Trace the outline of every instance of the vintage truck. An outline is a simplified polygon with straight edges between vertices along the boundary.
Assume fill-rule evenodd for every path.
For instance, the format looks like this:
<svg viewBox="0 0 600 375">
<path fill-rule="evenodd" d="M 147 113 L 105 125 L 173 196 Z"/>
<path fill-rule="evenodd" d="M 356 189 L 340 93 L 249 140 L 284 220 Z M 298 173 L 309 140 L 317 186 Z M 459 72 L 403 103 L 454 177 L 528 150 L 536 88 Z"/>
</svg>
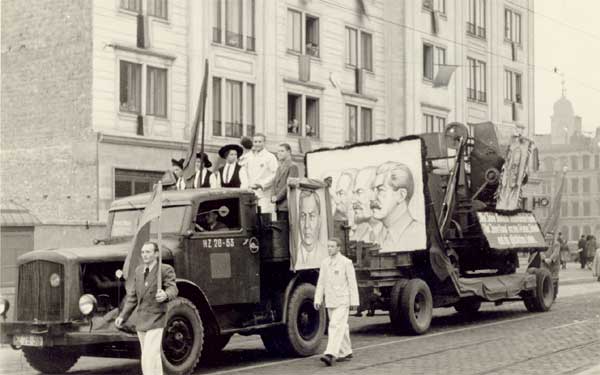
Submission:
<svg viewBox="0 0 600 375">
<path fill-rule="evenodd" d="M 495 138 L 468 135 L 462 127 L 448 127 L 447 132 L 357 145 L 346 148 L 317 151 L 306 155 L 307 180 L 290 181 L 290 221 L 272 221 L 271 216 L 260 214 L 254 192 L 242 189 L 206 189 L 164 192 L 162 217 L 162 256 L 176 271 L 179 296 L 168 304 L 168 317 L 163 339 L 163 362 L 167 374 L 186 374 L 191 373 L 199 361 L 222 349 L 233 334 L 250 335 L 259 333 L 267 350 L 281 355 L 308 356 L 317 352 L 325 332 L 326 318 L 324 310 L 314 311 L 313 298 L 319 269 L 299 267 L 296 261 L 301 219 L 296 196 L 299 189 L 319 190 L 323 200 L 322 241 L 333 235 L 342 239 L 344 253 L 354 261 L 361 295 L 361 310 L 382 309 L 389 312 L 393 330 L 420 334 L 429 330 L 433 307 L 453 306 L 460 312 L 475 312 L 483 302 L 522 300 L 530 311 L 547 311 L 554 301 L 556 286 L 540 255 L 546 248 L 535 218 L 528 212 L 502 212 L 494 209 L 500 171 L 504 162 Z M 28 362 L 37 370 L 47 373 L 63 373 L 75 364 L 80 356 L 134 357 L 139 355 L 139 345 L 135 333 L 117 330 L 113 324 L 126 291 L 121 271 L 138 219 L 150 197 L 148 193 L 116 200 L 110 208 L 107 237 L 91 248 L 36 250 L 19 258 L 15 320 L 0 323 L 1 341 L 23 351 Z M 343 202 L 336 201 L 338 195 L 361 195 L 357 189 L 337 189 L 344 181 L 333 173 L 316 173 L 319 168 L 339 167 L 350 159 L 356 150 L 356 161 L 388 164 L 387 159 L 411 157 L 416 189 L 410 193 L 421 198 L 412 208 L 423 241 L 411 248 L 355 239 L 356 223 L 352 217 L 339 217 L 336 212 Z M 498 246 L 498 239 L 484 230 L 507 230 L 512 217 L 518 217 L 536 237 L 531 241 Z M 201 232 L 207 212 L 217 212 L 226 230 Z M 530 250 L 532 257 L 524 272 L 516 273 L 518 262 L 516 250 Z M 368 192 L 387 193 L 378 182 L 368 181 Z M 484 218 L 499 221 L 484 227 L 480 221 Z M 491 129 L 482 124 L 478 132 Z M 151 236 L 155 236 L 156 228 L 151 228 Z M 378 217 L 371 222 L 378 225 Z"/>
</svg>

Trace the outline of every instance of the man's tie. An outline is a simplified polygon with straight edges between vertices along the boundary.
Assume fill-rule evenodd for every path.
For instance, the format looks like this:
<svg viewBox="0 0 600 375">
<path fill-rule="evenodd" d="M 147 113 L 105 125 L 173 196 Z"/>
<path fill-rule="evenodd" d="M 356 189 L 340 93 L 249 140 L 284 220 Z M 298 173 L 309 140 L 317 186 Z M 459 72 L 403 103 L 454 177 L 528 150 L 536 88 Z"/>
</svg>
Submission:
<svg viewBox="0 0 600 375">
<path fill-rule="evenodd" d="M 149 273 L 149 268 L 147 267 L 145 267 L 144 276 L 144 280 L 145 282 Z"/>
</svg>

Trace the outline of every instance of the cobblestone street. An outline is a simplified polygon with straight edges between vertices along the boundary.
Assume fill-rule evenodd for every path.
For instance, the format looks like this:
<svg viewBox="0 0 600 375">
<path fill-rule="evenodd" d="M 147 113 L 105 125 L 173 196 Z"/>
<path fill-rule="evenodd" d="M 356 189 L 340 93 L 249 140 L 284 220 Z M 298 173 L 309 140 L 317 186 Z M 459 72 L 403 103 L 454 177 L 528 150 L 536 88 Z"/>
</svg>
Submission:
<svg viewBox="0 0 600 375">
<path fill-rule="evenodd" d="M 297 359 L 274 358 L 266 352 L 258 336 L 243 337 L 235 336 L 222 354 L 197 369 L 196 374 L 221 374 L 232 373 L 265 375 L 272 374 L 400 374 L 404 375 L 417 374 L 471 375 L 482 374 L 506 375 L 563 374 L 600 374 L 598 354 L 600 350 L 600 283 L 593 282 L 588 271 L 577 270 L 571 265 L 571 269 L 563 273 L 558 299 L 550 312 L 537 314 L 528 313 L 522 303 L 512 303 L 500 306 L 484 305 L 476 316 L 468 318 L 455 313 L 453 309 L 436 309 L 430 334 L 422 336 L 396 336 L 389 333 L 388 315 L 380 311 L 375 317 L 351 318 L 352 336 L 355 356 L 351 362 L 339 363 L 331 368 L 324 368 L 317 356 Z M 138 373 L 138 361 L 97 358 L 82 358 L 71 372 L 78 374 L 121 374 Z M 20 354 L 6 347 L 0 350 L 1 374 L 35 374 Z"/>
</svg>

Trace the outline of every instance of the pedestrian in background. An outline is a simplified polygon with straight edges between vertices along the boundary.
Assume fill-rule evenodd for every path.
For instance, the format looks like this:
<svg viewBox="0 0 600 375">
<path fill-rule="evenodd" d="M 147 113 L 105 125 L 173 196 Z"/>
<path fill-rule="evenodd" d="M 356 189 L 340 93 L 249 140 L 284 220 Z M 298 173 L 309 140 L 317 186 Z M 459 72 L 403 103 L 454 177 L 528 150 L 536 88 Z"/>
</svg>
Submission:
<svg viewBox="0 0 600 375">
<path fill-rule="evenodd" d="M 581 269 L 584 269 L 587 262 L 586 252 L 585 250 L 586 244 L 586 240 L 585 235 L 581 235 L 581 236 L 578 242 L 578 248 L 579 260 L 581 265 Z"/>
<path fill-rule="evenodd" d="M 159 375 L 163 374 L 161 355 L 161 346 L 163 330 L 166 324 L 167 303 L 178 295 L 178 290 L 175 282 L 176 278 L 174 270 L 170 265 L 163 264 L 160 270 L 162 279 L 162 285 L 157 285 L 159 247 L 155 242 L 147 242 L 142 246 L 141 255 L 143 263 L 135 269 L 133 286 L 128 289 L 125 303 L 122 311 L 115 321 L 115 325 L 120 329 L 130 316 L 137 305 L 137 318 L 135 324 L 141 348 L 141 367 L 144 375 Z"/>
<path fill-rule="evenodd" d="M 288 220 L 287 182 L 290 177 L 294 178 L 299 176 L 298 167 L 292 162 L 291 147 L 288 143 L 283 143 L 278 146 L 277 156 L 279 163 L 274 179 L 273 188 L 273 195 L 271 200 L 276 206 L 277 220 Z"/>
<path fill-rule="evenodd" d="M 593 276 L 596 277 L 598 282 L 600 282 L 600 247 L 598 247 L 595 252 L 595 255 L 593 260 L 592 265 Z"/>
<path fill-rule="evenodd" d="M 557 241 L 559 242 L 560 250 L 560 261 L 561 267 L 562 269 L 566 269 L 567 263 L 569 259 L 570 255 L 568 245 L 566 241 L 562 238 L 562 234 L 563 233 L 559 232 Z"/>
<path fill-rule="evenodd" d="M 594 259 L 593 258 L 595 254 L 597 246 L 595 237 L 592 235 L 588 235 L 586 240 L 586 244 L 584 250 L 585 255 L 586 259 L 586 266 L 591 270 L 591 266 L 590 261 Z"/>
<path fill-rule="evenodd" d="M 359 297 L 355 271 L 351 260 L 340 253 L 341 241 L 337 238 L 331 238 L 328 242 L 328 252 L 329 256 L 322 261 L 320 269 L 314 301 L 314 309 L 319 310 L 324 301 L 329 316 L 328 341 L 324 355 L 319 359 L 330 367 L 335 361 L 344 361 L 352 358 L 352 351 L 348 323 L 349 309 L 359 307 Z"/>
</svg>

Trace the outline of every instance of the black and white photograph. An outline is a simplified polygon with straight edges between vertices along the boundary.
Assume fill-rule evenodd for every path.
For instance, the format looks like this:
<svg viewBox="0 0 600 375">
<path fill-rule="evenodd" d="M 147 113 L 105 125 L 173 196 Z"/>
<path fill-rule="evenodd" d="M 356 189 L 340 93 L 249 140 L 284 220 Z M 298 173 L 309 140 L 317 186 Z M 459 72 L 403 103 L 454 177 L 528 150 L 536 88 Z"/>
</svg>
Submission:
<svg viewBox="0 0 600 375">
<path fill-rule="evenodd" d="M 0 0 L 0 374 L 155 375 L 385 374 L 420 375 L 600 375 L 600 41 L 598 0 Z"/>
</svg>

